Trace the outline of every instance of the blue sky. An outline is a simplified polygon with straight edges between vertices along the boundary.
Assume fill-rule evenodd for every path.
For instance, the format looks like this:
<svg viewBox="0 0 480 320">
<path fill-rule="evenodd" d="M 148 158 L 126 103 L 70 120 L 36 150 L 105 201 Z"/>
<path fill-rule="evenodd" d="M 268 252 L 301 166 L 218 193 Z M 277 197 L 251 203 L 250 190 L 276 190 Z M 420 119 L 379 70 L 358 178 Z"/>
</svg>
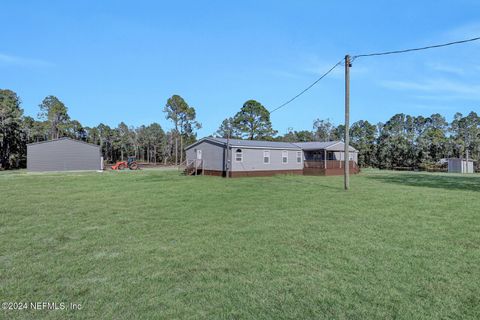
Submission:
<svg viewBox="0 0 480 320">
<path fill-rule="evenodd" d="M 203 124 L 199 137 L 213 133 L 224 118 L 234 115 L 246 100 L 255 98 L 271 110 L 299 92 L 347 53 L 356 54 L 421 46 L 480 36 L 480 1 L 234 1 L 37 1 L 4 1 L 0 7 L 0 27 L 3 32 L 0 47 L 0 87 L 15 90 L 22 99 L 25 114 L 35 116 L 42 98 L 51 94 L 56 95 L 68 106 L 71 117 L 88 126 L 104 123 L 115 126 L 122 120 L 129 125 L 148 124 L 155 121 L 167 129 L 171 127 L 161 110 L 169 96 L 180 93 L 196 109 L 199 121 Z M 438 112 L 451 119 L 455 112 L 480 111 L 480 42 L 404 55 L 359 59 L 352 65 L 351 120 L 365 119 L 375 123 L 386 120 L 396 113 L 429 115 Z M 311 129 L 314 118 L 328 118 L 337 124 L 343 122 L 343 70 L 339 68 L 306 94 L 288 106 L 272 114 L 273 127 L 283 134 L 289 129 Z"/>
</svg>

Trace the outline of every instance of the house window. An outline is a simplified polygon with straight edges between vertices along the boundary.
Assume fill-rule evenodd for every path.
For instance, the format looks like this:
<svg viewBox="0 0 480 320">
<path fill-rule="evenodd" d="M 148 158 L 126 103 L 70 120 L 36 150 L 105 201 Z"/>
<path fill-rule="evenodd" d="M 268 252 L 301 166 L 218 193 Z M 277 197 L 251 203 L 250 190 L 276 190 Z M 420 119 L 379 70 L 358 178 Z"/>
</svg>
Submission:
<svg viewBox="0 0 480 320">
<path fill-rule="evenodd" d="M 243 160 L 243 154 L 241 149 L 237 149 L 235 153 L 235 161 L 238 162 L 242 162 Z"/>
<path fill-rule="evenodd" d="M 302 153 L 301 151 L 297 151 L 296 153 L 296 157 L 297 163 L 301 163 L 302 161 Z"/>
<path fill-rule="evenodd" d="M 288 162 L 288 151 L 282 151 L 282 164 L 287 164 Z"/>
<path fill-rule="evenodd" d="M 270 162 L 270 151 L 265 150 L 263 154 L 263 160 L 264 164 L 269 164 Z"/>
</svg>

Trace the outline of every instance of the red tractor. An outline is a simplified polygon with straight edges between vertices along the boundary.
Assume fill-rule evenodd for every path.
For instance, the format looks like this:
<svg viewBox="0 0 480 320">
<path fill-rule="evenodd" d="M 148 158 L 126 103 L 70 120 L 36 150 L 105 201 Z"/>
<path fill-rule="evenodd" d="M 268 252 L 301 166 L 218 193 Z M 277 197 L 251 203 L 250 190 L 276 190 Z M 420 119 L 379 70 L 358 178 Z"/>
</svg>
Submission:
<svg viewBox="0 0 480 320">
<path fill-rule="evenodd" d="M 111 169 L 114 170 L 123 170 L 127 168 L 131 170 L 138 170 L 139 168 L 137 163 L 135 159 L 135 157 L 128 157 L 127 161 L 120 161 L 115 164 L 116 165 L 111 166 Z"/>
</svg>

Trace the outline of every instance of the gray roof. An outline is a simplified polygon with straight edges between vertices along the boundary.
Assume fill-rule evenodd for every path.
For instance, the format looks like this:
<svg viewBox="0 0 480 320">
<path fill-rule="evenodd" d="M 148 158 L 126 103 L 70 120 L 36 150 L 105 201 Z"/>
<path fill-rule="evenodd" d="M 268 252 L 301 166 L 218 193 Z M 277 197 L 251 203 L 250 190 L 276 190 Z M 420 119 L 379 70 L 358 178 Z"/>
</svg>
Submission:
<svg viewBox="0 0 480 320">
<path fill-rule="evenodd" d="M 325 149 L 333 151 L 343 151 L 344 143 L 340 141 L 320 142 L 298 142 L 293 143 L 287 142 L 270 141 L 256 140 L 252 140 L 230 139 L 229 143 L 231 147 L 258 148 L 282 149 L 309 150 L 314 150 Z M 226 146 L 228 140 L 224 138 L 210 137 L 206 137 L 186 147 L 188 149 L 206 140 L 225 146 Z M 355 151 L 357 150 L 350 146 L 350 151 Z"/>
<path fill-rule="evenodd" d="M 235 147 L 240 147 L 263 148 L 268 148 L 291 149 L 300 149 L 300 147 L 294 144 L 287 142 L 268 141 L 258 140 L 250 140 L 234 139 L 230 139 L 229 142 L 230 146 Z M 220 143 L 226 145 L 228 139 L 222 138 L 213 138 L 207 138 Z"/>
<path fill-rule="evenodd" d="M 69 140 L 71 141 L 85 144 L 99 148 L 100 148 L 100 146 L 95 144 L 90 143 L 80 140 L 73 139 L 68 137 L 64 137 L 60 138 L 51 140 L 48 140 L 37 142 L 27 144 L 27 146 L 40 144 L 49 143 L 65 140 Z"/>
</svg>

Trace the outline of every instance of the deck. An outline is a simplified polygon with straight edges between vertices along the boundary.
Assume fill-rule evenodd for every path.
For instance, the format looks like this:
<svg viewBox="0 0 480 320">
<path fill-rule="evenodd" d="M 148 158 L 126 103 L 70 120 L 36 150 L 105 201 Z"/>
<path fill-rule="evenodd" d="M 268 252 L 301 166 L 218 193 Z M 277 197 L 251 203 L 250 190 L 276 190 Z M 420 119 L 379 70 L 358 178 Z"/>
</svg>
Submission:
<svg viewBox="0 0 480 320">
<path fill-rule="evenodd" d="M 327 161 L 320 160 L 316 161 L 308 160 L 304 160 L 304 167 L 303 171 L 304 175 L 344 175 L 344 161 L 334 160 L 325 160 Z M 360 171 L 358 166 L 355 161 L 349 161 L 349 168 L 350 174 L 356 174 Z"/>
</svg>

